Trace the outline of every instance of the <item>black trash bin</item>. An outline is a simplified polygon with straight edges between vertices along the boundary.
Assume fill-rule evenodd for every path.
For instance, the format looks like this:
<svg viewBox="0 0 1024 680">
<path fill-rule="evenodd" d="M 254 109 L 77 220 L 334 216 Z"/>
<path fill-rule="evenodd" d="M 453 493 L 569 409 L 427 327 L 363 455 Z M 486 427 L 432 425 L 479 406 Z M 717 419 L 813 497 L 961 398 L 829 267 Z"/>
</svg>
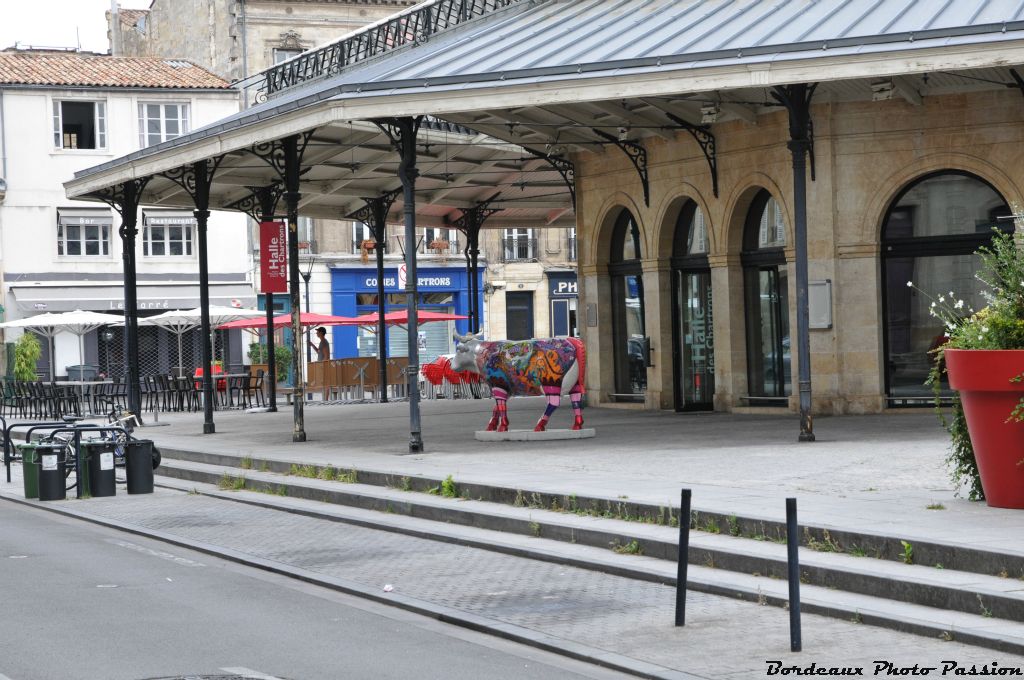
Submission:
<svg viewBox="0 0 1024 680">
<path fill-rule="evenodd" d="M 104 497 L 116 495 L 115 471 L 114 466 L 114 451 L 115 445 L 112 441 L 98 440 L 82 440 L 81 447 L 84 458 L 83 465 L 86 469 L 86 474 L 88 478 L 88 493 L 93 497 Z"/>
<path fill-rule="evenodd" d="M 154 487 L 153 444 L 152 440 L 135 440 L 125 443 L 125 455 L 127 486 L 127 493 L 134 494 L 153 493 Z"/>
<path fill-rule="evenodd" d="M 52 445 L 40 444 L 36 449 L 36 458 L 39 462 L 38 483 L 40 501 L 66 500 L 66 462 L 62 445 Z"/>
</svg>

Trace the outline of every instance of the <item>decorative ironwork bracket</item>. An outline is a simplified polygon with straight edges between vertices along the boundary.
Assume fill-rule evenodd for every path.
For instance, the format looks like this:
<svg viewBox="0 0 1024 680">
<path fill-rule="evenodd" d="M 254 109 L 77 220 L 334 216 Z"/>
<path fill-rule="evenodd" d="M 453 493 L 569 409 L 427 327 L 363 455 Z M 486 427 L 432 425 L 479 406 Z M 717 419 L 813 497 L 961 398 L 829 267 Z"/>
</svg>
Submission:
<svg viewBox="0 0 1024 680">
<path fill-rule="evenodd" d="M 356 220 L 368 225 L 375 240 L 379 243 L 383 243 L 386 239 L 386 218 L 397 197 L 403 193 L 403 189 L 399 188 L 376 197 L 363 197 L 364 206 L 346 215 L 346 218 Z"/>
<path fill-rule="evenodd" d="M 141 194 L 152 177 L 146 177 L 131 180 L 103 189 L 91 193 L 90 195 L 110 205 L 121 217 L 121 225 L 118 230 L 119 236 L 123 239 L 137 234 L 137 218 L 129 220 L 124 219 L 126 215 L 135 216 L 141 201 Z M 130 235 L 127 225 L 131 224 Z"/>
<path fill-rule="evenodd" d="M 461 216 L 452 222 L 450 226 L 464 233 L 467 238 L 467 244 L 464 253 L 468 255 L 470 247 L 477 244 L 479 232 L 486 220 L 495 213 L 503 211 L 503 208 L 490 208 L 489 206 L 500 196 L 501 191 L 489 198 L 468 209 L 463 209 Z"/>
<path fill-rule="evenodd" d="M 1021 76 L 1016 69 L 1009 69 L 1009 72 L 1013 78 L 1015 82 L 1013 84 L 1009 84 L 1006 86 L 1018 89 L 1024 97 L 1024 77 Z"/>
<path fill-rule="evenodd" d="M 698 126 L 670 113 L 666 112 L 665 115 L 680 128 L 690 133 L 699 145 L 708 163 L 712 178 L 713 192 L 716 199 L 719 195 L 719 187 L 717 161 L 716 139 L 708 126 Z"/>
<path fill-rule="evenodd" d="M 239 211 L 248 214 L 255 222 L 261 222 L 265 216 L 272 216 L 276 212 L 277 206 L 284 192 L 283 184 L 276 182 L 264 187 L 247 187 L 252 193 L 225 206 L 226 209 Z"/>
<path fill-rule="evenodd" d="M 279 176 L 280 182 L 287 184 L 286 177 L 286 152 L 282 139 L 257 144 L 243 151 L 250 153 L 267 163 Z M 302 159 L 315 130 L 315 129 L 299 134 L 298 154 L 298 162 L 301 166 Z"/>
<path fill-rule="evenodd" d="M 598 129 L 592 129 L 595 134 L 620 148 L 632 162 L 640 177 L 643 188 L 645 205 L 649 207 L 650 203 L 650 196 L 649 181 L 647 163 L 647 152 L 645 148 L 637 142 L 626 140 L 621 140 L 610 134 Z"/>
<path fill-rule="evenodd" d="M 812 182 L 816 179 L 814 152 L 814 139 L 813 122 L 810 116 L 810 103 L 817 86 L 817 82 L 807 86 L 800 85 L 794 86 L 776 87 L 772 89 L 771 95 L 788 110 L 791 144 L 804 145 L 809 156 L 811 177 Z"/>
<path fill-rule="evenodd" d="M 569 160 L 561 156 L 545 154 L 537 151 L 529 147 L 522 147 L 537 158 L 542 159 L 549 163 L 562 177 L 570 193 L 572 204 L 575 211 L 576 205 L 575 176 L 575 171 L 574 164 Z"/>
<path fill-rule="evenodd" d="M 214 176 L 226 156 L 222 155 L 213 159 L 207 159 L 194 164 L 183 166 L 166 171 L 160 175 L 180 186 L 193 200 L 196 210 L 209 210 L 209 189 Z M 206 171 L 200 175 L 196 170 L 201 163 Z"/>
</svg>

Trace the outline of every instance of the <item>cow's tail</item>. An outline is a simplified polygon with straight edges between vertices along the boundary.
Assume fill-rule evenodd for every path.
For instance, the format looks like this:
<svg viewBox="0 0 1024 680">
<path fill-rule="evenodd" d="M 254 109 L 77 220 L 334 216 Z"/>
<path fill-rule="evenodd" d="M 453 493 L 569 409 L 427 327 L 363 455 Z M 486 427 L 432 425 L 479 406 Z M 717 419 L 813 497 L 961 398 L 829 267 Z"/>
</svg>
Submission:
<svg viewBox="0 0 1024 680">
<path fill-rule="evenodd" d="M 566 338 L 574 347 L 576 351 L 576 360 L 579 366 L 579 373 L 577 382 L 579 389 L 579 393 L 585 394 L 586 355 L 585 343 L 580 339 L 573 337 Z"/>
</svg>

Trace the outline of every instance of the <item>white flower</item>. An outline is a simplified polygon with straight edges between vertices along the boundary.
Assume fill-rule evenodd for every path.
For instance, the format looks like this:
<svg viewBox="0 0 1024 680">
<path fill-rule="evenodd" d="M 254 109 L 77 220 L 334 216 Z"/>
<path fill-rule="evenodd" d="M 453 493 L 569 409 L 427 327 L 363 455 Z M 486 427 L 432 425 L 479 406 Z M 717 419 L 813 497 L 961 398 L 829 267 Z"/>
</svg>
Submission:
<svg viewBox="0 0 1024 680">
<path fill-rule="evenodd" d="M 906 282 L 907 287 L 913 287 L 913 282 L 909 280 Z M 1022 286 L 1024 286 L 1024 281 L 1022 281 Z"/>
<path fill-rule="evenodd" d="M 983 325 L 981 328 L 981 332 L 984 333 L 986 333 L 990 330 L 989 329 L 988 327 Z"/>
<path fill-rule="evenodd" d="M 944 303 L 945 302 L 945 298 L 944 296 L 940 296 L 938 299 L 939 304 L 940 303 Z"/>
<path fill-rule="evenodd" d="M 935 308 L 936 304 L 937 303 L 933 301 L 930 306 L 932 307 L 930 308 Z"/>
<path fill-rule="evenodd" d="M 954 292 L 950 290 L 949 295 L 951 299 L 955 297 Z"/>
<path fill-rule="evenodd" d="M 954 309 L 959 309 L 963 308 L 964 304 L 964 300 L 958 300 L 954 305 Z"/>
</svg>

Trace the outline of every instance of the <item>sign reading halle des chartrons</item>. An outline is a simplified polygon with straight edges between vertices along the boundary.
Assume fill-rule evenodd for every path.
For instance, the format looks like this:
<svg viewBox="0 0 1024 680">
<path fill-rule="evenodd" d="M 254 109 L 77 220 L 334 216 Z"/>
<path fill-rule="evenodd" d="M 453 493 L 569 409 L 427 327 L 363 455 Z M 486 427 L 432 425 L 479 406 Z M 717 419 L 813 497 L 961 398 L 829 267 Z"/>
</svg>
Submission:
<svg viewBox="0 0 1024 680">
<path fill-rule="evenodd" d="M 286 226 L 283 221 L 260 222 L 260 250 L 261 292 L 266 293 L 282 293 L 287 292 L 287 235 Z"/>
</svg>

